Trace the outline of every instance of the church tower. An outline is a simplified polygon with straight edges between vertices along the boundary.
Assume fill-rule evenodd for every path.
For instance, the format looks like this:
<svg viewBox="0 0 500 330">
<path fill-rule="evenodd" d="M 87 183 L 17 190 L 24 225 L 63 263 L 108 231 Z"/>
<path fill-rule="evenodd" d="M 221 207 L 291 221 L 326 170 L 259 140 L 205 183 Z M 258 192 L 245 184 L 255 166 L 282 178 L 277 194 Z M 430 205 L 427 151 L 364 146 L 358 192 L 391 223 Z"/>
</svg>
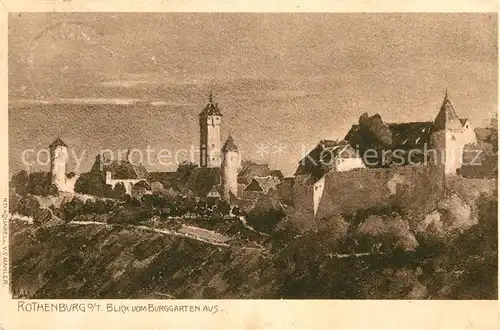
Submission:
<svg viewBox="0 0 500 330">
<path fill-rule="evenodd" d="M 66 166 L 68 159 L 68 155 L 67 146 L 59 137 L 49 146 L 49 150 L 51 159 L 50 165 L 51 169 L 51 173 L 52 183 L 57 187 L 59 191 L 64 191 L 66 184 Z"/>
<path fill-rule="evenodd" d="M 213 96 L 211 92 L 210 94 L 208 103 L 199 115 L 200 133 L 200 167 L 204 167 L 213 168 L 220 167 L 221 163 L 221 134 L 220 136 L 221 119 L 222 115 L 218 107 L 217 103 L 213 103 Z"/>
<path fill-rule="evenodd" d="M 232 137 L 230 135 L 226 141 L 222 149 L 222 176 L 221 180 L 222 186 L 222 199 L 229 202 L 230 200 L 230 193 L 237 197 L 237 191 L 238 185 L 237 181 L 239 162 L 239 152 L 237 147 Z"/>
<path fill-rule="evenodd" d="M 430 132 L 430 140 L 432 148 L 436 151 L 437 155 L 438 165 L 444 166 L 444 173 L 453 175 L 457 174 L 457 170 L 461 168 L 462 164 L 462 157 L 465 144 L 464 139 L 464 128 L 448 97 L 448 93 L 446 91 L 444 99 L 439 112 L 434 122 Z"/>
</svg>

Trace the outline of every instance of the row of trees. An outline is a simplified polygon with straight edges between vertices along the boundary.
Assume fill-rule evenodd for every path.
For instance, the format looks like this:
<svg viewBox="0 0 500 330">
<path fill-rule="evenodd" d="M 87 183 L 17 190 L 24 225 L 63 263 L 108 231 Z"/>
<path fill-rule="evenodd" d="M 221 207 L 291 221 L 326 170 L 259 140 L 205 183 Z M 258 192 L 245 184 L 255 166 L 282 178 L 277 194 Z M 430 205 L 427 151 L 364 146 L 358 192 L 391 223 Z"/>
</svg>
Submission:
<svg viewBox="0 0 500 330">
<path fill-rule="evenodd" d="M 16 191 L 16 193 L 23 196 L 29 194 L 43 196 L 56 195 L 58 191 L 57 187 L 52 183 L 51 173 L 45 172 L 33 172 L 28 175 L 27 171 L 23 170 L 11 177 L 10 187 Z"/>
<path fill-rule="evenodd" d="M 188 220 L 209 223 L 211 219 L 221 219 L 225 214 L 229 213 L 229 205 L 220 201 L 212 200 L 204 198 L 198 198 L 190 194 L 186 195 L 176 192 L 172 189 L 164 189 L 154 184 L 157 188 L 150 194 L 145 194 L 134 196 L 123 194 L 120 198 L 112 199 L 105 199 L 99 198 L 93 199 L 89 199 L 85 202 L 75 196 L 70 202 L 61 206 L 60 210 L 54 210 L 56 214 L 66 221 L 77 220 L 84 220 L 103 221 L 111 223 L 128 224 L 138 224 L 146 222 L 154 218 L 184 217 Z"/>
</svg>

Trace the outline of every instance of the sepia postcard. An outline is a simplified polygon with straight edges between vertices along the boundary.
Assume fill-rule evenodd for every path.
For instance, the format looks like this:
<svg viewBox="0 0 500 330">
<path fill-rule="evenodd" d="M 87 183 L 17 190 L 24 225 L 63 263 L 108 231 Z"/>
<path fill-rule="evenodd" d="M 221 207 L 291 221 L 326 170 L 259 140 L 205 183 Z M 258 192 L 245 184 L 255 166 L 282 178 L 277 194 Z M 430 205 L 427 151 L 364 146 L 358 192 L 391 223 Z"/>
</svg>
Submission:
<svg viewBox="0 0 500 330">
<path fill-rule="evenodd" d="M 481 13 L 473 2 L 443 2 L 439 7 L 392 11 L 388 1 L 383 12 L 360 2 L 334 8 L 325 3 L 273 2 L 275 6 L 202 2 L 172 3 L 42 2 L 6 3 L 2 9 L 2 126 L 2 249 L 2 296 L 0 329 L 289 329 L 293 328 L 386 329 L 498 329 L 498 16 L 495 3 L 481 3 Z"/>
</svg>

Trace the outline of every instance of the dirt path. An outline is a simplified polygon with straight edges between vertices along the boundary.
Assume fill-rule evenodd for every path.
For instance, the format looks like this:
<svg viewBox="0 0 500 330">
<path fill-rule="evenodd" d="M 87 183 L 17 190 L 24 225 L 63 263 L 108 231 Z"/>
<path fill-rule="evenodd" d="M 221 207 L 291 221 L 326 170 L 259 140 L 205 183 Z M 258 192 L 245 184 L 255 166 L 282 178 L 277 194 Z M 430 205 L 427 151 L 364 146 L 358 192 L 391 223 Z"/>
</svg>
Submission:
<svg viewBox="0 0 500 330">
<path fill-rule="evenodd" d="M 189 226 L 184 226 L 178 231 L 169 230 L 165 229 L 160 229 L 137 225 L 132 225 L 131 227 L 139 229 L 158 233 L 166 235 L 176 236 L 181 237 L 192 239 L 216 246 L 223 246 L 228 247 L 229 245 L 225 242 L 230 239 L 218 233 L 201 228 L 197 227 Z M 68 224 L 83 225 L 95 225 L 110 226 L 114 226 L 113 224 L 109 224 L 101 222 L 91 221 L 72 221 Z"/>
</svg>

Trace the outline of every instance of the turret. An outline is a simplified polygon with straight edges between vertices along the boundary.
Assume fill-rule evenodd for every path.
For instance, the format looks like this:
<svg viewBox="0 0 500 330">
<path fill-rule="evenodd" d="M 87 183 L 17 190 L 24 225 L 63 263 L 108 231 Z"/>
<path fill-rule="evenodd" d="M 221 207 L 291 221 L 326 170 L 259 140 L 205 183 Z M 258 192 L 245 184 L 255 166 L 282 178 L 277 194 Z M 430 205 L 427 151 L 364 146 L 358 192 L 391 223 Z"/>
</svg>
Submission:
<svg viewBox="0 0 500 330">
<path fill-rule="evenodd" d="M 58 137 L 49 147 L 50 156 L 51 162 L 50 161 L 51 172 L 52 184 L 56 185 L 59 191 L 64 191 L 66 184 L 66 165 L 68 160 L 68 156 L 67 145 Z"/>
<path fill-rule="evenodd" d="M 453 106 L 446 92 L 439 112 L 430 130 L 430 138 L 431 148 L 436 151 L 436 156 L 437 164 L 443 166 L 445 174 L 456 174 L 458 169 L 461 167 L 463 151 L 465 143 L 464 140 L 464 130 L 463 125 L 455 111 Z"/>
<path fill-rule="evenodd" d="M 239 155 L 239 151 L 232 137 L 230 135 L 226 141 L 222 149 L 222 199 L 229 202 L 230 200 L 230 193 L 237 197 L 237 191 L 238 185 L 237 181 L 238 169 L 240 160 Z"/>
<path fill-rule="evenodd" d="M 221 166 L 221 139 L 220 135 L 221 127 L 221 119 L 222 115 L 217 104 L 213 102 L 213 95 L 210 93 L 208 102 L 206 106 L 199 115 L 200 133 L 200 166 L 212 168 Z"/>
</svg>

